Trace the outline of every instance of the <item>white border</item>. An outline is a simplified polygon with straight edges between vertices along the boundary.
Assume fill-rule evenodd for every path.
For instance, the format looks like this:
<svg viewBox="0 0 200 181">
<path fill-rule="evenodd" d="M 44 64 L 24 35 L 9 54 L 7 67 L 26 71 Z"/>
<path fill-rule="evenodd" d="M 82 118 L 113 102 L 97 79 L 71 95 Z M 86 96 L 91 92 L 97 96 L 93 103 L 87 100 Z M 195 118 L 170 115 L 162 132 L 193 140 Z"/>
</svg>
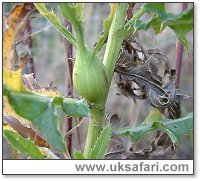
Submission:
<svg viewBox="0 0 200 181">
<path fill-rule="evenodd" d="M 3 160 L 3 174 L 9 175 L 10 174 L 67 174 L 76 174 L 78 175 L 83 174 L 92 175 L 96 174 L 113 175 L 120 175 L 122 174 L 127 175 L 150 174 L 183 174 L 187 175 L 189 174 L 193 174 L 193 160 Z M 95 166 L 93 171 L 85 169 L 82 171 L 78 171 L 75 166 L 81 166 Z M 98 170 L 96 168 L 97 165 L 105 166 L 104 171 Z M 150 171 L 151 165 L 155 165 L 152 171 L 151 169 Z M 180 170 L 175 169 L 181 165 Z M 114 170 L 110 170 L 110 165 L 111 165 Z M 127 169 L 126 165 L 129 165 L 129 169 Z M 156 169 L 156 165 L 159 165 L 158 169 Z M 187 165 L 188 171 L 185 166 L 182 165 Z M 163 165 L 167 170 L 165 171 Z M 172 170 L 169 169 L 172 167 Z"/>
<path fill-rule="evenodd" d="M 199 136 L 200 131 L 197 131 L 200 129 L 199 124 L 200 110 L 199 112 L 200 104 L 200 96 L 196 96 L 200 91 L 198 84 L 197 78 L 200 78 L 200 71 L 197 70 L 200 68 L 199 56 L 200 58 L 200 51 L 198 51 L 199 47 L 199 29 L 200 29 L 198 21 L 200 18 L 199 0 L 190 1 L 182 0 L 183 1 L 177 0 L 176 2 L 195 2 L 195 51 L 195 65 L 194 69 L 195 73 L 195 81 L 196 79 L 194 90 L 195 88 L 195 139 L 196 137 L 195 141 L 195 153 L 199 153 L 200 149 L 199 148 L 199 144 L 198 143 L 200 135 Z M 149 180 L 153 179 L 154 181 L 157 179 L 161 180 L 160 179 L 169 181 L 169 179 L 173 178 L 177 180 L 186 180 L 191 179 L 191 177 L 181 176 L 176 177 L 172 176 L 171 178 L 167 177 L 162 177 L 162 178 L 158 176 L 154 177 L 153 178 L 148 176 L 149 177 L 144 180 L 148 179 Z M 199 167 L 200 159 L 200 158 L 197 154 L 195 157 L 195 177 L 192 177 L 193 180 L 199 180 L 200 175 L 198 171 L 197 172 L 197 167 Z M 17 160 L 15 166 L 18 168 L 24 168 L 23 164 L 29 164 L 25 162 L 19 161 L 21 162 L 20 164 Z M 70 163 L 67 162 L 63 162 L 64 167 L 66 168 L 70 167 Z M 52 176 L 51 177 L 41 178 L 41 180 L 43 180 L 48 179 L 48 181 L 52 179 L 56 180 Z M 1 175 L 1 180 L 7 179 L 5 180 L 11 179 L 11 177 L 9 178 Z M 49 161 L 52 163 L 47 162 L 50 164 L 56 169 L 56 166 L 53 161 Z M 126 177 L 126 180 L 131 180 L 138 177 Z M 95 0 L 91 1 L 86 1 L 89 2 L 107 2 L 105 1 L 100 1 Z M 115 180 L 119 179 L 121 181 L 122 177 L 117 176 L 119 177 L 115 177 Z M 37 166 L 36 167 L 40 166 L 40 162 L 42 161 L 35 161 L 37 162 Z M 14 177 L 15 180 L 19 179 L 19 180 L 23 179 L 19 177 Z M 2 27 L 2 20 L 0 17 L 0 27 Z M 2 50 L 2 37 L 0 43 L 0 47 Z M 2 2 L 1 0 L 0 3 L 0 9 L 2 9 Z M 102 177 L 98 177 L 94 178 L 97 179 L 102 180 Z M 0 69 L 0 75 L 2 75 L 2 67 Z M 27 179 L 31 179 L 35 180 L 34 176 Z M 54 2 L 62 2 L 59 0 L 54 0 Z M 166 2 L 174 2 L 173 0 L 170 0 Z M 0 50 L 0 57 L 2 57 L 2 53 Z M 13 0 L 12 2 L 18 2 L 20 1 Z M 145 178 L 140 177 L 140 180 L 143 180 Z M 144 2 L 153 2 L 148 0 L 147 0 Z M 0 76 L 0 79 L 2 83 L 2 76 Z M 2 154 L 0 154 L 1 160 L 2 162 Z M 0 164 L 0 169 L 2 169 L 2 164 Z M 78 2 L 86 2 L 82 0 L 81 0 Z M 84 180 L 84 177 L 81 177 L 81 180 Z M 2 135 L 2 129 L 1 130 L 0 128 L 0 132 Z M 22 0 L 19 2 L 25 2 L 27 2 Z M 141 2 L 138 0 L 134 1 L 137 2 Z M 36 2 L 40 2 L 42 1 L 33 1 Z M 153 1 L 156 2 L 162 2 L 160 1 Z M 45 0 L 44 2 L 50 2 Z M 2 103 L 2 97 L 0 102 Z M 186 160 L 182 160 L 183 163 Z M 65 176 L 63 179 L 67 180 L 66 179 Z M 2 109 L 2 104 L 1 105 L 0 103 L 1 107 Z M 40 180 L 38 177 L 37 180 Z M 6 2 L 6 0 L 2 1 Z M 109 1 L 112 2 L 110 1 L 114 2 L 112 0 Z M 3 64 L 0 64 L 1 67 L 2 65 Z M 33 166 L 29 167 L 29 168 L 33 168 L 31 167 Z M 118 2 L 116 1 L 118 0 L 114 1 L 115 2 Z M 0 123 L 1 127 L 2 128 L 2 126 Z M 162 1 L 165 2 L 167 1 Z M 1 145 L 2 147 L 2 142 Z M 89 179 L 88 177 L 87 180 Z M 28 169 L 28 165 L 27 166 Z"/>
</svg>

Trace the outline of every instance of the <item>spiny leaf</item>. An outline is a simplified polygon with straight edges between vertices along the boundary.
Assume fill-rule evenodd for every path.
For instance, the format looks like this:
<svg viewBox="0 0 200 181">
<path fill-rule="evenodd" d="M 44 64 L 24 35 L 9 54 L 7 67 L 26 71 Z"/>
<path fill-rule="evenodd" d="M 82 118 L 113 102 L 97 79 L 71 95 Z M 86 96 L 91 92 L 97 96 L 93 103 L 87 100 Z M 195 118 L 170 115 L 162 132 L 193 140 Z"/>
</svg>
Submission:
<svg viewBox="0 0 200 181">
<path fill-rule="evenodd" d="M 126 136 L 130 135 L 131 138 L 133 142 L 136 142 L 137 141 L 145 135 L 146 133 L 157 130 L 161 130 L 167 133 L 168 135 L 171 139 L 173 143 L 177 143 L 179 139 L 182 135 L 189 134 L 193 127 L 193 113 L 191 113 L 184 117 L 179 119 L 173 120 L 168 119 L 164 119 L 162 122 L 160 119 L 160 117 L 161 116 L 150 113 L 150 116 L 147 117 L 147 121 L 146 119 L 140 126 L 133 128 L 128 127 L 122 128 L 119 129 L 115 131 L 115 134 L 118 135 Z"/>
<path fill-rule="evenodd" d="M 158 109 L 153 109 L 150 113 L 149 115 L 140 126 L 133 128 L 128 127 L 122 128 L 120 128 L 117 130 L 115 132 L 116 135 L 130 135 L 133 142 L 136 142 L 141 138 L 147 133 L 154 130 L 154 129 L 160 125 L 157 124 L 160 124 L 161 120 L 161 114 Z"/>
<path fill-rule="evenodd" d="M 190 133 L 193 129 L 193 112 L 190 113 L 184 117 L 179 119 L 174 120 L 166 119 L 164 123 L 163 123 L 166 129 L 170 131 L 174 136 L 177 140 L 178 142 L 178 140 L 182 135 L 186 135 Z"/>
<path fill-rule="evenodd" d="M 165 26 L 169 26 L 176 34 L 178 38 L 183 44 L 186 49 L 188 49 L 188 42 L 185 37 L 186 33 L 188 33 L 191 29 L 192 31 L 193 25 L 193 8 L 189 8 L 182 13 L 178 15 L 172 14 L 173 13 L 168 13 L 164 16 L 161 17 L 164 28 Z"/>
<path fill-rule="evenodd" d="M 53 12 L 49 12 L 44 3 L 34 3 L 34 4 L 39 12 L 59 31 L 64 37 L 70 41 L 73 45 L 74 46 L 76 47 L 76 41 L 74 37 L 68 30 L 68 29 L 63 26 L 60 21 L 57 17 Z"/>
<path fill-rule="evenodd" d="M 100 135 L 95 144 L 93 149 L 91 151 L 90 157 L 88 158 L 93 159 L 103 159 L 106 153 L 106 151 L 108 147 L 110 139 L 111 134 L 111 130 L 110 125 L 107 125 L 103 130 Z"/>
<path fill-rule="evenodd" d="M 39 150 L 34 144 L 32 141 L 21 137 L 19 134 L 14 131 L 4 129 L 3 132 L 4 136 L 6 139 L 11 145 L 13 147 L 19 151 L 20 152 L 24 154 L 26 154 L 32 158 L 35 159 L 43 159 L 43 157 Z"/>
<path fill-rule="evenodd" d="M 193 8 L 188 8 L 188 9 L 184 11 L 180 14 L 176 14 L 170 13 L 165 14 L 161 17 L 163 22 L 164 25 L 165 23 L 165 26 L 169 26 L 171 27 L 180 25 L 178 26 L 180 26 L 184 29 L 183 30 L 182 32 L 179 32 L 183 35 L 190 30 L 191 30 L 193 23 Z"/>
<path fill-rule="evenodd" d="M 148 28 L 152 28 L 155 32 L 156 35 L 161 32 L 162 32 L 163 29 L 161 28 L 163 28 L 162 23 L 162 21 L 158 18 L 156 17 L 158 16 L 153 16 L 147 23 L 146 27 L 146 31 Z"/>
<path fill-rule="evenodd" d="M 78 116 L 82 117 L 81 116 L 85 117 L 89 116 L 89 113 L 90 111 L 86 101 L 84 99 L 76 101 L 76 100 L 70 98 L 67 98 L 63 99 L 62 107 L 64 112 L 68 115 L 70 116 L 74 116 L 78 117 Z"/>
<path fill-rule="evenodd" d="M 87 104 L 85 100 L 79 100 L 77 101 L 72 99 L 66 98 L 68 99 L 62 99 L 64 98 L 60 96 L 54 97 L 52 99 L 46 96 L 41 96 L 33 94 L 29 94 L 13 92 L 8 89 L 4 87 L 5 92 L 7 92 L 6 96 L 7 96 L 9 102 L 15 112 L 19 115 L 31 121 L 35 127 L 41 131 L 44 137 L 49 144 L 54 148 L 59 151 L 63 152 L 65 149 L 62 136 L 61 137 L 60 131 L 58 127 L 58 123 L 57 117 L 55 113 L 55 109 L 54 104 L 58 105 L 62 105 L 63 109 L 63 110 L 67 115 L 72 116 L 88 116 L 89 114 L 89 109 Z"/>
<path fill-rule="evenodd" d="M 193 26 L 193 8 L 190 8 L 179 14 L 167 13 L 165 10 L 164 3 L 145 3 L 142 7 L 143 11 L 151 15 L 151 19 L 146 22 L 142 22 L 144 21 L 137 19 L 131 23 L 129 24 L 129 28 L 133 29 L 134 32 L 141 30 L 148 31 L 146 30 L 152 27 L 156 34 L 157 34 L 163 31 L 167 26 L 171 28 L 176 34 L 177 38 L 181 41 L 186 49 L 188 49 L 188 42 L 186 38 L 185 37 L 186 33 L 187 33 L 192 30 Z"/>
<path fill-rule="evenodd" d="M 84 21 L 83 17 L 83 13 L 84 3 L 78 3 L 74 4 L 70 3 L 61 3 L 59 4 L 61 11 L 61 12 L 64 18 L 68 19 L 73 25 L 75 29 L 78 29 L 82 31 L 83 27 L 83 21 Z"/>
<path fill-rule="evenodd" d="M 57 117 L 55 112 L 55 108 L 53 104 L 48 97 L 21 93 L 14 92 L 10 92 L 8 96 L 8 99 L 10 104 L 17 114 L 31 121 L 35 127 L 41 131 L 44 137 L 49 144 L 55 149 L 59 151 L 64 152 L 65 151 L 65 147 L 62 136 L 61 135 L 60 130 L 58 127 L 58 122 Z"/>
<path fill-rule="evenodd" d="M 153 12 L 156 14 L 156 18 L 153 14 L 154 17 L 148 22 L 148 26 L 153 28 L 156 32 L 157 33 L 158 28 L 156 27 L 160 27 L 160 32 L 167 26 L 168 26 L 176 33 L 177 37 L 183 44 L 186 49 L 188 49 L 188 42 L 185 37 L 186 33 L 193 29 L 193 8 L 190 8 L 181 13 L 177 15 L 177 14 L 170 13 L 166 13 L 163 7 L 163 5 L 159 9 L 159 4 L 161 3 L 156 3 L 158 5 L 152 6 L 154 7 L 152 8 L 146 8 L 147 5 L 150 6 L 155 3 L 147 3 L 143 7 L 145 11 L 149 12 Z M 153 9 L 157 6 L 156 11 Z M 147 29 L 147 25 L 146 28 L 144 29 Z M 157 24 L 154 23 L 156 22 Z"/>
<path fill-rule="evenodd" d="M 161 20 L 155 17 L 152 17 L 149 21 L 145 22 L 141 21 L 143 20 L 136 19 L 132 25 L 133 28 L 134 26 L 134 32 L 141 30 L 147 31 L 149 28 L 153 28 L 153 29 L 155 32 L 157 34 L 161 32 L 162 25 L 161 24 Z"/>
<path fill-rule="evenodd" d="M 84 7 L 84 3 L 76 3 L 76 5 L 74 7 L 76 11 L 75 10 L 76 14 L 76 17 L 79 22 L 83 22 L 84 20 L 83 11 Z"/>
<path fill-rule="evenodd" d="M 77 159 L 85 159 L 84 156 L 84 154 L 83 153 L 76 150 L 74 152 L 74 158 Z"/>
<path fill-rule="evenodd" d="M 165 7 L 164 3 L 146 3 L 141 7 L 143 8 L 145 12 L 152 13 L 160 14 L 158 15 L 161 16 L 165 13 Z"/>
</svg>

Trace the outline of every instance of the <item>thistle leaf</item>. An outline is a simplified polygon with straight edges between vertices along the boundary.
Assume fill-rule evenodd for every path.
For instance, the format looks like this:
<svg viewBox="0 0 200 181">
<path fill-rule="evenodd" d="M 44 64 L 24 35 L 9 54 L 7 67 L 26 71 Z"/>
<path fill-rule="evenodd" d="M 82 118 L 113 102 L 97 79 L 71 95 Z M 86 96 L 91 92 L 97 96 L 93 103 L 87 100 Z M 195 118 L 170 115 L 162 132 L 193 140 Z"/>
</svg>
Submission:
<svg viewBox="0 0 200 181">
<path fill-rule="evenodd" d="M 43 159 L 43 157 L 39 150 L 37 146 L 35 146 L 33 142 L 31 140 L 27 139 L 24 138 L 20 136 L 17 132 L 10 130 L 4 129 L 3 132 L 3 134 L 6 139 L 11 145 L 13 147 L 19 151 L 20 152 L 29 156 L 34 159 Z"/>
<path fill-rule="evenodd" d="M 132 141 L 132 142 L 136 142 L 146 134 L 149 132 L 157 130 L 161 130 L 164 132 L 166 132 L 172 141 L 173 143 L 177 143 L 180 137 L 183 135 L 189 134 L 193 128 L 193 113 L 190 113 L 184 117 L 179 119 L 173 120 L 169 119 L 165 119 L 165 118 L 161 120 L 161 115 L 157 111 L 153 110 L 147 118 L 140 126 L 133 128 L 127 127 L 121 128 L 115 131 L 116 136 L 117 135 L 126 136 L 130 136 Z"/>
<path fill-rule="evenodd" d="M 74 37 L 68 30 L 68 29 L 63 26 L 60 21 L 54 13 L 49 11 L 48 10 L 45 5 L 45 3 L 34 3 L 34 4 L 39 12 L 41 13 L 41 15 L 45 17 L 59 32 L 67 39 L 76 47 L 76 41 Z"/>
<path fill-rule="evenodd" d="M 93 149 L 91 151 L 90 157 L 88 158 L 93 159 L 103 159 L 106 153 L 106 151 L 108 147 L 110 139 L 111 134 L 111 130 L 110 125 L 107 125 L 103 130 L 100 135 L 95 144 Z"/>
</svg>

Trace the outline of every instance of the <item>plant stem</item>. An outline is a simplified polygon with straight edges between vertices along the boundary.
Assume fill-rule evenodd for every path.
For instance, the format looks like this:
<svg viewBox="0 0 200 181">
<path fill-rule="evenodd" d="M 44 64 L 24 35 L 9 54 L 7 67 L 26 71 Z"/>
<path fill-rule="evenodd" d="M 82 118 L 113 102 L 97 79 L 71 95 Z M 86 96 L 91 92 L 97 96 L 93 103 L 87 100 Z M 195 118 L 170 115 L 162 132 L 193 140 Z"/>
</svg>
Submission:
<svg viewBox="0 0 200 181">
<path fill-rule="evenodd" d="M 130 28 L 129 29 L 129 25 L 134 23 L 135 20 L 140 18 L 145 12 L 142 7 L 129 21 L 125 24 L 125 30 L 121 31 L 123 32 L 121 33 L 124 38 L 124 39 L 129 36 L 134 32 L 135 28 L 134 27 Z M 128 27 L 128 31 L 127 29 Z"/>
<path fill-rule="evenodd" d="M 109 83 L 110 85 L 114 71 L 115 66 L 121 45 L 123 41 L 123 37 L 118 35 L 118 31 L 122 29 L 124 27 L 127 4 L 125 3 L 119 3 L 114 16 L 109 33 L 108 40 L 106 48 L 103 62 L 105 66 L 107 72 Z"/>
<path fill-rule="evenodd" d="M 73 83 L 72 79 L 73 69 L 73 64 L 72 60 L 73 54 L 73 49 L 72 45 L 68 40 L 64 40 L 66 56 L 66 60 L 65 64 L 66 68 L 65 75 L 65 97 L 73 97 Z M 67 137 L 67 146 L 69 154 L 70 156 L 72 152 L 72 134 Z M 66 117 L 65 119 L 68 125 L 66 130 L 67 132 L 71 130 L 72 128 L 72 117 Z M 64 24 L 66 28 L 67 27 L 70 33 L 71 32 L 72 34 L 72 25 L 70 21 L 66 20 L 64 20 Z"/>
<path fill-rule="evenodd" d="M 68 19 L 72 24 L 75 32 L 76 34 L 76 41 L 77 41 L 76 43 L 77 47 L 76 47 L 78 50 L 83 52 L 86 48 L 85 45 L 83 32 L 83 28 L 80 22 L 78 22 L 76 15 L 76 11 L 73 10 L 70 4 L 71 3 L 61 3 L 59 4 L 60 8 L 60 9 L 64 18 Z"/>
<path fill-rule="evenodd" d="M 115 65 L 118 55 L 123 39 L 117 34 L 120 29 L 124 27 L 125 21 L 125 17 L 126 13 L 127 5 L 126 3 L 119 3 L 112 22 L 111 27 L 109 32 L 108 41 L 103 62 L 105 66 L 105 68 L 107 72 L 108 78 L 108 82 L 109 82 L 108 86 L 110 86 L 112 78 L 114 71 Z M 91 110 L 90 115 L 90 120 L 87 138 L 84 152 L 84 156 L 86 159 L 89 158 L 91 150 L 94 146 L 96 141 L 100 134 L 102 126 L 102 122 L 104 114 L 104 109 L 106 102 L 108 93 L 108 91 L 106 96 L 101 98 L 103 99 L 101 105 L 94 105 Z"/>
<path fill-rule="evenodd" d="M 91 151 L 94 146 L 97 139 L 100 134 L 102 126 L 102 122 L 104 113 L 100 107 L 95 105 L 95 106 L 92 107 L 90 114 L 90 122 L 89 126 L 88 131 L 86 142 L 84 153 L 84 157 L 87 158 L 89 158 L 90 154 Z"/>
<path fill-rule="evenodd" d="M 83 52 L 86 50 L 85 42 L 84 39 L 83 32 L 82 31 L 78 29 L 79 30 L 75 30 L 76 34 L 77 48 L 79 50 Z"/>
<path fill-rule="evenodd" d="M 145 12 L 144 12 L 143 8 L 140 8 L 140 10 L 127 22 L 125 26 L 130 25 L 128 24 L 134 23 L 135 20 L 140 18 Z"/>
<path fill-rule="evenodd" d="M 179 40 L 177 46 L 176 62 L 176 72 L 177 70 L 176 75 L 176 83 L 179 87 L 180 85 L 180 81 L 182 66 L 183 49 L 183 46 L 181 42 Z M 188 4 L 186 3 L 182 3 L 182 11 L 185 11 L 183 10 L 187 9 Z"/>
<path fill-rule="evenodd" d="M 29 68 L 29 74 L 33 73 L 33 77 L 35 78 L 35 70 L 33 58 L 31 55 L 28 62 Z M 31 30 L 30 19 L 28 19 L 26 30 L 29 35 L 31 35 Z M 27 41 L 27 43 L 30 50 L 32 47 L 32 38 L 33 37 L 29 36 L 26 41 Z"/>
</svg>

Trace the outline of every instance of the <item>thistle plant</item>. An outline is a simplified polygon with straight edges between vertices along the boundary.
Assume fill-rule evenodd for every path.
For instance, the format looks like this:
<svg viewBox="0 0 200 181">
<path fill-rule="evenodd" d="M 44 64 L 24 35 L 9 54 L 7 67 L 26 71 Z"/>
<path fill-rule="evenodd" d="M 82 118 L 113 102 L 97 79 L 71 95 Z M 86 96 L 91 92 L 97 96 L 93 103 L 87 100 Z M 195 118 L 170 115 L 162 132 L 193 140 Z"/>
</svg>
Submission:
<svg viewBox="0 0 200 181">
<path fill-rule="evenodd" d="M 66 98 L 59 94 L 41 94 L 29 90 L 22 84 L 21 77 L 21 72 L 15 72 L 4 67 L 4 94 L 7 98 L 9 103 L 14 111 L 20 116 L 31 121 L 34 127 L 42 132 L 44 138 L 52 148 L 64 154 L 66 158 L 70 158 L 63 141 L 63 137 L 60 133 L 55 112 L 55 107 L 58 106 L 62 108 L 63 112 L 70 116 L 89 116 L 90 118 L 84 153 L 75 150 L 74 154 L 74 158 L 81 159 L 100 159 L 104 158 L 112 133 L 109 123 L 102 131 L 102 124 L 106 107 L 107 99 L 116 65 L 123 42 L 128 38 L 141 30 L 147 31 L 150 27 L 157 33 L 161 32 L 168 26 L 176 33 L 177 37 L 183 44 L 186 49 L 188 48 L 188 42 L 184 35 L 192 29 L 192 19 L 193 11 L 192 7 L 177 15 L 165 12 L 165 3 L 145 3 L 132 18 L 126 21 L 126 12 L 128 7 L 128 3 L 118 3 L 110 4 L 110 13 L 107 19 L 104 20 L 104 29 L 93 49 L 89 49 L 84 38 L 84 29 L 88 30 L 84 25 L 83 3 L 58 3 L 59 9 L 63 18 L 71 22 L 75 34 L 72 34 L 62 23 L 57 17 L 54 12 L 48 10 L 44 3 L 35 3 L 34 5 L 41 15 L 45 17 L 62 35 L 65 38 L 72 44 L 76 51 L 75 63 L 73 73 L 73 80 L 74 88 L 83 99 L 81 100 Z M 173 142 L 177 142 L 179 137 L 184 134 L 191 131 L 192 127 L 192 113 L 183 119 L 171 120 L 167 123 L 162 123 L 165 119 L 156 108 L 149 116 L 140 127 L 137 128 L 140 132 L 135 132 L 136 128 L 122 128 L 115 132 L 116 135 L 131 136 L 133 141 L 137 140 L 147 132 L 154 130 L 161 130 L 168 133 Z M 177 132 L 172 129 L 172 124 L 177 124 L 181 127 L 183 121 L 185 121 L 186 129 Z M 98 57 L 98 53 L 103 45 L 106 46 L 103 61 Z M 145 14 L 150 14 L 150 19 L 144 22 L 140 18 Z M 4 130 L 4 135 L 12 143 L 8 130 Z M 14 76 L 18 80 L 15 88 L 11 82 Z M 5 117 L 6 122 L 11 128 L 10 119 Z M 28 111 L 33 110 L 33 115 Z"/>
</svg>

